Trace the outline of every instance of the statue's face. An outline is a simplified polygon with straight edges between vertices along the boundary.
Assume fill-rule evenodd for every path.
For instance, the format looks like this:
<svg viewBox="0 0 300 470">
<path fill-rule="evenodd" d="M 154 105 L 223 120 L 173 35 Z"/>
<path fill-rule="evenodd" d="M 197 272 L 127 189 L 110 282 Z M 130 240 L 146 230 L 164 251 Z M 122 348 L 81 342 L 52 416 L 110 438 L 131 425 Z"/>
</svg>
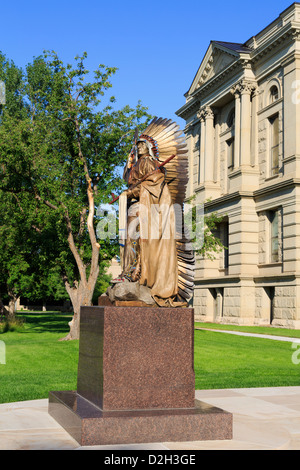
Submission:
<svg viewBox="0 0 300 470">
<path fill-rule="evenodd" d="M 138 154 L 139 156 L 146 155 L 149 153 L 148 148 L 145 142 L 141 141 L 137 143 Z"/>
</svg>

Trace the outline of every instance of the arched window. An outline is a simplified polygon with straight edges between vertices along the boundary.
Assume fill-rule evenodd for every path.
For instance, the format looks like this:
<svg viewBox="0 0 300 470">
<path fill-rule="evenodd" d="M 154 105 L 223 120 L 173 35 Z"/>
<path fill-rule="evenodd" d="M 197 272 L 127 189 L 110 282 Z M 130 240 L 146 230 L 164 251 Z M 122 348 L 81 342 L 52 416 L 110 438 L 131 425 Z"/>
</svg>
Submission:
<svg viewBox="0 0 300 470">
<path fill-rule="evenodd" d="M 274 85 L 270 88 L 269 95 L 269 102 L 270 104 L 274 102 L 279 99 L 279 94 L 278 87 L 275 85 Z"/>
</svg>

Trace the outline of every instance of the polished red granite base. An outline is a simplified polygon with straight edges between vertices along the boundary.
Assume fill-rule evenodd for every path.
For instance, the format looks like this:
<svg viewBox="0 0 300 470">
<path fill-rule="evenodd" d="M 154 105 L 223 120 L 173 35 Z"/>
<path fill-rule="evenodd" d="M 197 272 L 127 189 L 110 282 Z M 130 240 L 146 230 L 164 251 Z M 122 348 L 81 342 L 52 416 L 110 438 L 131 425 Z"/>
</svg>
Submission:
<svg viewBox="0 0 300 470">
<path fill-rule="evenodd" d="M 186 409 L 173 409 L 104 411 L 83 398 L 75 392 L 50 392 L 49 399 L 49 413 L 81 446 L 159 442 L 169 442 L 232 439 L 232 415 L 220 409 L 196 400 L 194 408 Z"/>
<path fill-rule="evenodd" d="M 195 401 L 195 383 L 193 363 L 194 347 L 194 309 L 187 308 L 131 307 L 99 306 L 97 307 L 82 307 L 80 315 L 80 334 L 77 391 L 59 392 L 51 392 L 49 396 L 49 413 L 82 445 L 218 439 L 230 439 L 232 435 L 232 415 L 221 410 Z"/>
<path fill-rule="evenodd" d="M 193 309 L 188 308 L 130 307 L 98 307 L 82 307 L 80 317 L 80 338 L 77 389 L 79 394 L 104 410 L 168 408 L 185 408 L 194 406 L 195 381 L 193 363 L 194 324 Z"/>
</svg>

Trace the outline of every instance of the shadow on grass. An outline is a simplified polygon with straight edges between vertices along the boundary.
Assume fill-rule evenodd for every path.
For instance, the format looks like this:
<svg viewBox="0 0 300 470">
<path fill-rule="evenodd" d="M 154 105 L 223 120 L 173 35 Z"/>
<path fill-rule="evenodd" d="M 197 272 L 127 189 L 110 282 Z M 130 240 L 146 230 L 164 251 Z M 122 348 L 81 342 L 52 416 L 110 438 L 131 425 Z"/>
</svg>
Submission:
<svg viewBox="0 0 300 470">
<path fill-rule="evenodd" d="M 42 333 L 46 332 L 57 333 L 69 333 L 69 327 L 68 323 L 72 320 L 72 313 L 50 312 L 35 312 L 18 312 L 18 318 L 23 319 L 24 323 L 24 329 L 20 332 L 25 333 Z"/>
</svg>

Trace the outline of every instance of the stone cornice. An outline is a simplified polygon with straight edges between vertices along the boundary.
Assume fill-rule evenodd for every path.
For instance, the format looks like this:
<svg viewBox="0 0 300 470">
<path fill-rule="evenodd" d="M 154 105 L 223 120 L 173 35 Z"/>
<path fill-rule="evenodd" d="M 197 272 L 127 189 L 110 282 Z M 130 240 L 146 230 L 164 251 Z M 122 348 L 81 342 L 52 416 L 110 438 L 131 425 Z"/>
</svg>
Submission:
<svg viewBox="0 0 300 470">
<path fill-rule="evenodd" d="M 286 41 L 292 42 L 296 40 L 300 39 L 300 23 L 291 22 L 282 27 L 281 29 L 252 51 L 250 55 L 246 54 L 241 54 L 240 58 L 235 61 L 210 79 L 202 85 L 190 95 L 191 98 L 175 113 L 184 119 L 185 119 L 199 108 L 201 101 L 205 95 L 212 91 L 219 86 L 220 82 L 226 81 L 238 71 L 242 71 L 251 67 L 251 64 L 255 65 L 258 62 L 266 55 L 273 52 L 278 46 Z"/>
<path fill-rule="evenodd" d="M 215 89 L 217 89 L 221 82 L 222 83 L 235 75 L 239 72 L 243 73 L 245 69 L 251 67 L 251 63 L 248 56 L 245 53 L 245 57 L 243 56 L 238 59 L 227 67 L 214 76 L 206 82 L 199 88 L 190 95 L 190 98 L 176 113 L 180 118 L 181 116 L 184 120 L 198 108 L 199 109 L 202 97 L 206 95 Z"/>
<path fill-rule="evenodd" d="M 232 288 L 234 285 L 238 286 L 241 281 L 252 281 L 256 284 L 267 284 L 274 281 L 279 284 L 283 281 L 294 281 L 300 278 L 300 273 L 288 273 L 280 273 L 280 276 L 274 274 L 266 275 L 255 275 L 257 274 L 247 276 L 242 274 L 240 275 L 221 275 L 218 277 L 207 277 L 199 278 L 195 279 L 195 285 L 205 285 L 205 287 L 223 286 L 226 284 L 232 284 Z"/>
<path fill-rule="evenodd" d="M 226 194 L 215 199 L 208 201 L 204 202 L 204 207 L 207 208 L 213 208 L 214 206 L 221 205 L 230 201 L 247 197 L 253 198 L 253 192 L 251 191 L 237 191 L 232 193 Z"/>
<path fill-rule="evenodd" d="M 201 101 L 202 95 L 209 91 L 210 88 L 217 87 L 220 81 L 223 81 L 224 77 L 231 72 L 227 69 L 235 70 L 237 66 L 236 62 L 217 75 L 213 77 L 207 82 L 193 93 L 192 97 L 178 110 L 176 111 L 176 115 L 184 119 L 185 119 L 194 112 L 199 109 Z"/>
<path fill-rule="evenodd" d="M 294 41 L 300 37 L 300 27 L 299 23 L 291 22 L 282 27 L 278 32 L 273 35 L 266 41 L 260 45 L 255 49 L 251 55 L 251 58 L 254 64 L 261 59 L 266 55 L 275 50 L 279 45 L 287 40 Z"/>
<path fill-rule="evenodd" d="M 175 114 L 184 119 L 185 119 L 190 115 L 198 111 L 198 110 L 200 106 L 200 101 L 196 99 L 192 99 L 194 100 L 187 101 Z"/>
<path fill-rule="evenodd" d="M 229 202 L 237 199 L 246 198 L 258 198 L 273 192 L 291 187 L 300 185 L 300 178 L 289 178 L 289 179 L 277 181 L 276 183 L 267 185 L 268 186 L 261 187 L 256 190 L 252 191 L 238 191 L 224 195 L 212 200 L 204 202 L 204 208 L 213 208 L 219 205 L 222 205 Z"/>
<path fill-rule="evenodd" d="M 287 178 L 289 179 L 277 181 L 276 183 L 267 185 L 268 186 L 262 187 L 254 191 L 253 194 L 255 198 L 263 196 L 273 192 L 276 191 L 290 187 L 296 186 L 300 185 L 300 178 Z"/>
<path fill-rule="evenodd" d="M 206 82 L 191 95 L 194 98 L 198 98 L 209 91 L 212 87 L 213 88 L 218 85 L 220 81 L 224 81 L 224 78 L 234 71 L 238 68 L 243 71 L 245 63 L 243 59 L 238 59 L 216 75 Z"/>
</svg>

